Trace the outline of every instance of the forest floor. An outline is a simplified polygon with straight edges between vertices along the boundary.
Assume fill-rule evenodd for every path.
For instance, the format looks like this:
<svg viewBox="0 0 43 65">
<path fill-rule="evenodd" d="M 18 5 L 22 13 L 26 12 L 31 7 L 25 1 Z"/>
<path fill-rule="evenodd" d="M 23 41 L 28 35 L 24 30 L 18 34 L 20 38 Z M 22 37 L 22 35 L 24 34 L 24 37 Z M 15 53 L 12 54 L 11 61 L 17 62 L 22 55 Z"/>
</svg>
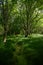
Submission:
<svg viewBox="0 0 43 65">
<path fill-rule="evenodd" d="M 0 55 L 1 58 L 4 59 L 4 63 L 3 60 L 0 59 L 2 63 L 3 62 L 3 65 L 5 63 L 5 59 L 7 61 L 6 63 L 8 63 L 8 62 L 11 63 L 10 61 L 11 61 L 11 58 L 9 57 L 10 54 L 13 53 L 11 56 L 13 55 L 14 57 L 12 59 L 14 61 L 14 58 L 16 58 L 16 60 L 18 60 L 18 61 L 15 61 L 15 63 L 17 63 L 17 65 L 28 65 L 29 64 L 29 65 L 35 65 L 38 64 L 38 65 L 43 65 L 43 35 L 40 35 L 40 34 L 33 34 L 25 38 L 24 35 L 17 35 L 17 36 L 12 35 L 7 37 L 7 41 L 6 44 L 3 44 L 3 42 L 2 42 L 2 37 L 0 37 L 0 54 L 2 54 Z M 3 57 L 3 54 L 4 54 L 4 57 Z M 8 54 L 7 56 L 6 54 Z M 8 61 L 8 59 L 10 60 Z M 3 50 L 3 49 L 5 49 Z M 9 52 L 11 52 L 9 53 Z M 2 57 L 1 56 L 2 55 Z M 6 51 L 6 52 L 5 52 Z M 7 57 L 8 57 L 8 58 Z M 6 58 L 7 58 L 7 59 Z M 10 65 L 10 64 L 9 65 Z"/>
</svg>

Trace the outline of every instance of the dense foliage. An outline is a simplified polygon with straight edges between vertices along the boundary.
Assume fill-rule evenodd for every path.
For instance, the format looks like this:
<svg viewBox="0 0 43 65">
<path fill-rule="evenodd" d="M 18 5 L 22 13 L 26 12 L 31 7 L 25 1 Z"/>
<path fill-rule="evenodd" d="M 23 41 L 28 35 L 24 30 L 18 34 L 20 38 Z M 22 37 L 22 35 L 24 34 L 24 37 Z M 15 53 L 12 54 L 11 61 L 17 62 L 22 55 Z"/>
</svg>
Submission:
<svg viewBox="0 0 43 65">
<path fill-rule="evenodd" d="M 43 65 L 43 49 L 42 51 L 43 47 L 43 36 L 41 35 L 37 35 L 39 34 L 35 35 L 36 34 L 33 35 L 32 35 L 26 38 L 24 36 L 18 35 L 17 37 L 15 36 L 9 36 L 8 35 L 6 44 L 3 44 L 2 39 L 1 41 L 2 37 L 0 37 L 0 64 L 3 65 L 34 65 L 38 64 L 39 65 Z"/>
<path fill-rule="evenodd" d="M 43 65 L 43 0 L 0 0 L 0 65 Z"/>
</svg>

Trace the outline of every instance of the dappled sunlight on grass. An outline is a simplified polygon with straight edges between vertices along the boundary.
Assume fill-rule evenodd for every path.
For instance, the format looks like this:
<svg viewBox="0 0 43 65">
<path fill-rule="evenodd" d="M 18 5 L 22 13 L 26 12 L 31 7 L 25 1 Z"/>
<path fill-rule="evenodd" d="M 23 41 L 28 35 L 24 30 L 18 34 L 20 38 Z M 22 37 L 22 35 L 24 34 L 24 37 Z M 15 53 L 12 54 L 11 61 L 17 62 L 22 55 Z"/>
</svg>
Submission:
<svg viewBox="0 0 43 65">
<path fill-rule="evenodd" d="M 43 34 L 33 34 L 29 36 L 35 38 L 39 37 L 43 37 Z"/>
</svg>

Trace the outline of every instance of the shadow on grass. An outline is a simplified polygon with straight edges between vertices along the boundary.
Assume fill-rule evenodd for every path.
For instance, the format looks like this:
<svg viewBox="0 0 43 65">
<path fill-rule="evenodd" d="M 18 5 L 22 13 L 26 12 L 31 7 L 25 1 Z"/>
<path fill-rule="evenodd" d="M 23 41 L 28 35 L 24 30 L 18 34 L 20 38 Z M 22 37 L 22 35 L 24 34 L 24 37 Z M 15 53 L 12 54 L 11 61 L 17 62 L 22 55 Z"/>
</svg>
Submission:
<svg viewBox="0 0 43 65">
<path fill-rule="evenodd" d="M 12 52 L 15 52 L 15 48 L 13 46 L 14 41 L 11 40 L 7 40 L 6 44 L 4 44 L 1 40 L 0 38 L 0 65 L 16 65 L 17 64 L 17 60 L 15 54 Z"/>
<path fill-rule="evenodd" d="M 23 48 L 23 55 L 24 55 L 27 62 L 27 65 L 43 65 L 43 37 L 38 37 L 40 38 L 35 38 L 25 39 L 22 41 L 17 43 L 19 44 L 23 44 L 24 45 Z"/>
</svg>

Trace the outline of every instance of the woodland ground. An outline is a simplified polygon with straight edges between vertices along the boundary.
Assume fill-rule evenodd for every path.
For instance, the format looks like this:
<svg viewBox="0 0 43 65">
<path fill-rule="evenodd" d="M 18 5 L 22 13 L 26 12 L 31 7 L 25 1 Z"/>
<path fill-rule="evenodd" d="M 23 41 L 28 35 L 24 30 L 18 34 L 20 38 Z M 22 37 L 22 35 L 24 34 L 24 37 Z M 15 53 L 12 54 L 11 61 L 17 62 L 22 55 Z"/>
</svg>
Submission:
<svg viewBox="0 0 43 65">
<path fill-rule="evenodd" d="M 37 34 L 33 34 L 25 38 L 25 36 L 23 35 L 15 35 L 17 36 L 12 35 L 7 37 L 7 42 L 4 44 L 2 40 L 2 36 L 0 36 L 0 65 L 43 65 L 43 35 Z"/>
</svg>

